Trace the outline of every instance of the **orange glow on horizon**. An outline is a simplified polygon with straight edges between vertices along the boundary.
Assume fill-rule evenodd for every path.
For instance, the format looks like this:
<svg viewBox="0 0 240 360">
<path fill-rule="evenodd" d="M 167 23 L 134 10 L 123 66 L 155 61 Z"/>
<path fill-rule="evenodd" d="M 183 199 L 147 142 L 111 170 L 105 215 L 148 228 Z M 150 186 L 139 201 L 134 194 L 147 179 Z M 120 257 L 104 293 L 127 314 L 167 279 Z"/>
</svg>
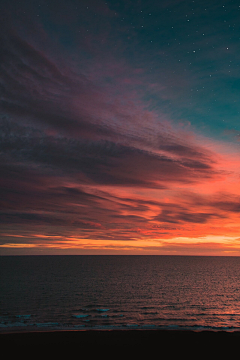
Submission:
<svg viewBox="0 0 240 360">
<path fill-rule="evenodd" d="M 19 250 L 34 250 L 43 254 L 52 251 L 52 252 L 61 250 L 62 251 L 68 250 L 72 251 L 71 254 L 83 254 L 87 252 L 89 254 L 127 254 L 132 255 L 136 254 L 157 255 L 201 255 L 224 256 L 240 256 L 240 238 L 232 236 L 206 236 L 193 238 L 187 237 L 179 237 L 168 239 L 160 239 L 156 238 L 152 239 L 132 239 L 127 241 L 121 240 L 97 240 L 72 237 L 60 238 L 58 235 L 59 240 L 50 241 L 54 239 L 50 236 L 46 236 L 38 234 L 34 234 L 28 237 L 31 239 L 35 238 L 40 239 L 34 243 L 8 243 L 0 245 L 1 250 L 10 250 L 14 249 Z M 50 238 L 48 242 L 41 242 L 40 240 Z"/>
</svg>

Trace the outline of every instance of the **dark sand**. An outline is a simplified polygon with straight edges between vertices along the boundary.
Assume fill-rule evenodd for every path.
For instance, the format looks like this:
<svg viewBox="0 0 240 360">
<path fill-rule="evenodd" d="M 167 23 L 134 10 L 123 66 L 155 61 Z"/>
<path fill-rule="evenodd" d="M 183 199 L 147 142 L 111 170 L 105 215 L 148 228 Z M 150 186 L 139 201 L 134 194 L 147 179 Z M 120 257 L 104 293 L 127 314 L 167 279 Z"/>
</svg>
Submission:
<svg viewBox="0 0 240 360">
<path fill-rule="evenodd" d="M 67 354 L 71 355 L 75 358 L 89 358 L 89 357 L 103 354 L 109 358 L 118 358 L 119 356 L 130 357 L 135 359 L 143 356 L 149 358 L 168 358 L 174 356 L 184 354 L 185 356 L 193 358 L 203 356 L 208 358 L 207 354 L 215 358 L 220 355 L 227 355 L 231 357 L 231 350 L 239 348 L 240 342 L 240 332 L 222 332 L 207 331 L 195 332 L 191 331 L 159 330 L 120 330 L 104 331 L 89 330 L 87 331 L 59 331 L 43 332 L 21 333 L 4 333 L 0 334 L 0 347 L 3 355 L 5 348 L 8 353 L 31 355 L 30 358 L 38 358 L 38 354 L 51 354 L 51 358 L 55 353 L 56 358 L 63 354 Z M 235 355 L 239 356 L 239 351 Z"/>
</svg>

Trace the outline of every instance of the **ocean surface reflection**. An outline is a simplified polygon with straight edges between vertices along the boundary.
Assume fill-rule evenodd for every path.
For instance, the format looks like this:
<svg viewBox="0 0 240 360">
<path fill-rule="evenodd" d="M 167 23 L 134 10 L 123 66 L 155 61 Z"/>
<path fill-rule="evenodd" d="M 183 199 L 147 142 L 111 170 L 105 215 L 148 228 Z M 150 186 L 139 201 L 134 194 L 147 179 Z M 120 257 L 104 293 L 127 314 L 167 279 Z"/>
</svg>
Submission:
<svg viewBox="0 0 240 360">
<path fill-rule="evenodd" d="M 1 280 L 0 305 L 0 331 L 34 331 L 38 329 L 61 329 L 150 328 L 213 329 L 220 330 L 240 330 L 240 281 L 239 276 L 240 258 L 236 257 L 163 256 L 21 256 L 7 257 L 0 257 Z"/>
</svg>

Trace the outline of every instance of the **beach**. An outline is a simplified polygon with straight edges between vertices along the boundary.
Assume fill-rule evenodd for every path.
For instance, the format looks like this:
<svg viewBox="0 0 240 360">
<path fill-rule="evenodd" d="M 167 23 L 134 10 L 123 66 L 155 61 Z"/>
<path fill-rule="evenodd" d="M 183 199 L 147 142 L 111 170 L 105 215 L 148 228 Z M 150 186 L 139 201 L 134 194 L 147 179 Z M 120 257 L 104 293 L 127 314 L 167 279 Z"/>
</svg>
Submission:
<svg viewBox="0 0 240 360">
<path fill-rule="evenodd" d="M 61 354 L 62 351 L 72 352 L 73 354 L 76 350 L 78 355 L 89 354 L 99 354 L 112 355 L 113 358 L 118 355 L 131 354 L 139 355 L 144 354 L 157 354 L 167 351 L 167 355 L 186 354 L 193 355 L 193 350 L 195 355 L 207 353 L 214 353 L 229 350 L 239 344 L 240 338 L 240 332 L 229 332 L 221 331 L 217 332 L 211 331 L 201 331 L 159 330 L 113 330 L 109 331 L 103 330 L 90 330 L 88 331 L 58 331 L 40 332 L 4 333 L 0 334 L 0 339 L 1 351 L 5 350 L 29 354 L 45 353 L 50 351 Z M 165 352 L 164 358 L 167 357 Z"/>
</svg>

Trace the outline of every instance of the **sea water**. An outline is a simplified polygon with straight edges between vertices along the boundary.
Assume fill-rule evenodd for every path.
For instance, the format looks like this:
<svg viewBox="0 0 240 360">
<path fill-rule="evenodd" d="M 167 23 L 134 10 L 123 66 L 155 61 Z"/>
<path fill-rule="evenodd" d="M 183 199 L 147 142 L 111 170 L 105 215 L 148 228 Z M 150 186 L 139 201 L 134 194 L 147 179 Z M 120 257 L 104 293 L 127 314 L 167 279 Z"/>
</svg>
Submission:
<svg viewBox="0 0 240 360">
<path fill-rule="evenodd" d="M 225 330 L 229 331 L 240 330 L 240 257 L 163 256 L 2 256 L 0 260 L 0 332 L 18 331 L 97 329 L 160 329 Z"/>
</svg>

